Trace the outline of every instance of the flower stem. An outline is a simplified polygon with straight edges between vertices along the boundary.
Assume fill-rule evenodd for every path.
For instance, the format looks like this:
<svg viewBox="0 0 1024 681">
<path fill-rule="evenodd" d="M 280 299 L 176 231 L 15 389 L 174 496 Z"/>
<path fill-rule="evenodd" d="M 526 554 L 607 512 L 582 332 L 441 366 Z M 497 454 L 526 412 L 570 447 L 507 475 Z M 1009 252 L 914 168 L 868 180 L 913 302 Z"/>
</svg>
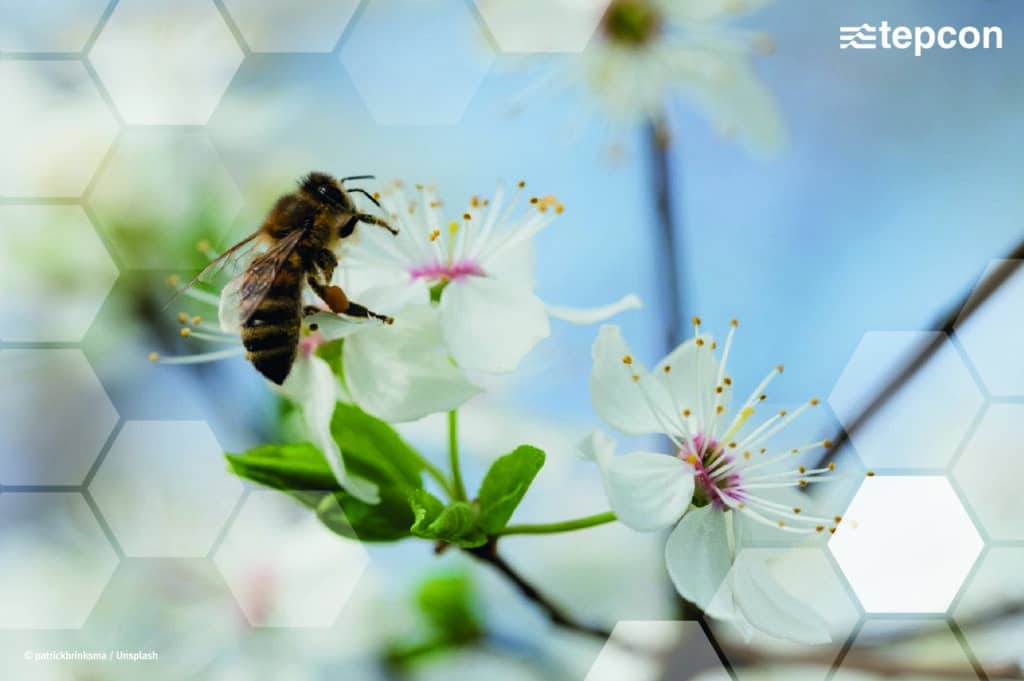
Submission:
<svg viewBox="0 0 1024 681">
<path fill-rule="evenodd" d="M 613 522 L 617 519 L 614 512 L 607 512 L 572 520 L 545 524 L 534 524 L 510 525 L 497 532 L 497 535 L 534 534 L 548 534 L 575 531 Z"/>
<path fill-rule="evenodd" d="M 455 493 L 451 483 L 446 476 L 443 471 L 425 458 L 421 456 L 420 461 L 426 473 L 437 482 L 448 497 L 454 497 Z"/>
<path fill-rule="evenodd" d="M 466 491 L 462 477 L 459 459 L 457 410 L 448 411 L 448 434 L 449 456 L 452 478 L 452 496 L 457 501 L 467 499 Z"/>
</svg>

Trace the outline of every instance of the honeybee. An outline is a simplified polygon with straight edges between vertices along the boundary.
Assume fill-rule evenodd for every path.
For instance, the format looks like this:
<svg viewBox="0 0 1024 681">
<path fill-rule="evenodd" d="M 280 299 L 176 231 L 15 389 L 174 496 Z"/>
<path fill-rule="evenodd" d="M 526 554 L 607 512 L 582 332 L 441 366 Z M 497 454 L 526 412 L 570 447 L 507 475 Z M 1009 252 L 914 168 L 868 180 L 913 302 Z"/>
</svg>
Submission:
<svg viewBox="0 0 1024 681">
<path fill-rule="evenodd" d="M 229 263 L 241 267 L 241 272 L 227 284 L 221 294 L 221 323 L 225 330 L 239 329 L 247 358 L 260 373 L 279 386 L 285 381 L 296 358 L 303 316 L 319 309 L 303 305 L 303 294 L 307 285 L 334 313 L 359 318 L 374 319 L 390 325 L 393 320 L 349 299 L 341 288 L 330 284 L 339 259 L 334 251 L 341 241 L 351 236 L 359 222 L 382 227 L 397 236 L 398 231 L 382 218 L 359 211 L 352 198 L 353 193 L 362 194 L 379 207 L 377 199 L 364 189 L 344 187 L 346 181 L 372 179 L 369 174 L 338 179 L 322 172 L 312 172 L 300 180 L 298 190 L 279 198 L 257 231 L 231 247 L 208 265 L 192 282 L 204 279 Z"/>
</svg>

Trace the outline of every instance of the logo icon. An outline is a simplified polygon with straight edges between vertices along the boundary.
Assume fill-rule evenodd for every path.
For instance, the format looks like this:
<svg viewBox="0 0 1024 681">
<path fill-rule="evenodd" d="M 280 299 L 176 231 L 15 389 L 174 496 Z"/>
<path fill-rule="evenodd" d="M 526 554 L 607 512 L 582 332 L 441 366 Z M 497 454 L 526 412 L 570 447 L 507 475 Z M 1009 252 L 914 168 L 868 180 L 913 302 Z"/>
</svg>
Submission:
<svg viewBox="0 0 1024 681">
<path fill-rule="evenodd" d="M 876 27 L 866 23 L 859 26 L 844 26 L 840 27 L 840 49 L 846 49 L 850 48 L 857 49 L 877 49 L 877 36 Z"/>
</svg>

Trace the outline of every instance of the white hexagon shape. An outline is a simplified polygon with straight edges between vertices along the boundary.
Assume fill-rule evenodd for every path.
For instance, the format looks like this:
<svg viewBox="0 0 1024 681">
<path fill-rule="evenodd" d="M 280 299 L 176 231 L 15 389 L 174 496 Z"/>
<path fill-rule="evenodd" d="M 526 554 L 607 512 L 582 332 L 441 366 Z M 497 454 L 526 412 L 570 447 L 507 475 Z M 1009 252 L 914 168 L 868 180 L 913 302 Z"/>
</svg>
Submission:
<svg viewBox="0 0 1024 681">
<path fill-rule="evenodd" d="M 333 625 L 345 603 L 353 593 L 370 560 L 368 553 L 361 543 L 334 535 L 309 512 L 286 495 L 276 491 L 258 490 L 248 496 L 214 556 L 214 560 L 250 622 L 254 627 L 327 627 Z"/>
<path fill-rule="evenodd" d="M 974 511 L 979 522 L 991 540 L 1024 541 L 1024 527 L 1021 522 L 1024 517 L 1024 495 L 1020 494 L 1020 481 L 1024 479 L 1024 460 L 1021 456 L 1020 444 L 1024 438 L 1024 404 L 991 404 L 969 439 L 965 449 L 954 466 L 953 476 L 964 492 L 968 506 Z"/>
<path fill-rule="evenodd" d="M 956 335 L 989 391 L 998 396 L 1024 396 L 1024 363 L 1020 358 L 1020 348 L 1024 346 L 1024 327 L 1019 323 L 1021 311 L 1024 307 L 1024 260 L 996 260 L 989 264 L 967 302 L 955 327 Z M 1008 278 L 984 302 L 984 283 L 997 272 L 1008 273 Z M 964 314 L 972 309 L 969 318 Z"/>
<path fill-rule="evenodd" d="M 458 0 L 412 3 L 395 0 L 369 0 L 348 35 L 340 53 L 341 61 L 375 120 L 382 125 L 454 125 L 458 122 L 494 60 L 494 55 L 483 39 L 481 29 L 471 9 Z M 379 52 L 383 43 L 401 48 L 388 51 L 388 59 L 380 59 Z"/>
<path fill-rule="evenodd" d="M 978 678 L 967 655 L 945 620 L 921 621 L 917 620 L 885 619 L 867 621 L 858 633 L 853 644 L 839 663 L 839 667 L 831 678 L 835 681 L 866 681 L 887 678 L 920 681 L 934 681 L 938 679 L 961 679 L 968 681 Z"/>
<path fill-rule="evenodd" d="M 841 577 L 822 548 L 748 548 L 740 552 L 732 569 L 736 570 L 744 561 L 758 561 L 767 567 L 770 574 L 785 592 L 781 597 L 794 599 L 800 602 L 801 607 L 809 609 L 826 627 L 825 633 L 831 638 L 831 642 L 819 645 L 805 645 L 770 637 L 758 631 L 748 640 L 742 632 L 726 623 L 716 628 L 716 634 L 739 646 L 749 646 L 781 659 L 789 658 L 834 656 L 849 638 L 860 619 L 860 613 Z M 738 681 L 756 681 L 763 671 L 759 666 L 733 668 Z M 824 678 L 828 669 L 822 666 L 819 680 Z"/>
<path fill-rule="evenodd" d="M 1021 568 L 1024 563 L 1024 547 L 993 547 L 983 557 L 977 569 L 965 586 L 953 613 L 954 618 L 978 660 L 993 679 L 1000 678 L 999 669 L 1006 669 L 1008 664 L 1019 662 L 1021 656 L 1020 637 L 1021 617 L 1003 614 L 1015 609 L 1019 612 L 1020 603 L 1024 603 L 1024 579 L 1021 574 Z"/>
<path fill-rule="evenodd" d="M 124 267 L 130 269 L 189 269 L 197 267 L 201 257 L 196 250 L 196 242 L 206 239 L 220 248 L 243 202 L 237 187 L 204 131 L 179 132 L 150 129 L 129 130 L 122 136 L 100 174 L 86 201 L 95 213 L 99 229 L 106 235 Z"/>
<path fill-rule="evenodd" d="M 118 558 L 81 494 L 60 492 L 32 493 L 4 492 L 0 498 L 0 571 L 4 576 L 0 583 L 0 629 L 42 629 L 77 628 L 83 624 L 116 567 Z"/>
<path fill-rule="evenodd" d="M 690 672 L 707 668 L 721 669 L 721 664 L 714 649 L 698 623 L 693 621 L 621 621 L 616 624 L 609 639 L 600 650 L 584 681 L 621 681 L 626 678 L 632 681 L 656 681 L 665 677 L 665 671 L 671 664 L 673 656 L 685 654 L 686 670 Z"/>
<path fill-rule="evenodd" d="M 118 414 L 82 352 L 74 349 L 13 349 L 0 351 L 0 384 L 10 387 L 0 395 L 0 483 L 7 485 L 80 485 L 117 422 Z"/>
<path fill-rule="evenodd" d="M 24 2 L 20 0 L 0 0 L 0 16 L 4 17 L 0 25 L 0 52 L 18 53 L 35 52 L 77 52 L 83 49 L 88 38 L 110 0 L 50 0 L 35 2 Z"/>
<path fill-rule="evenodd" d="M 211 0 L 120 0 L 88 56 L 126 122 L 133 124 L 182 124 L 205 125 L 245 56 Z"/>
<path fill-rule="evenodd" d="M 517 53 L 577 53 L 584 50 L 601 20 L 611 0 L 473 0 L 502 51 Z"/>
<path fill-rule="evenodd" d="M 983 548 L 983 542 L 947 478 L 939 476 L 877 476 L 866 478 L 829 543 L 830 549 L 866 611 L 873 613 L 942 613 L 946 611 Z"/>
<path fill-rule="evenodd" d="M 829 397 L 830 404 L 848 432 L 855 448 L 867 468 L 877 470 L 918 468 L 941 469 L 948 464 L 983 403 L 983 396 L 952 344 L 940 332 L 869 332 L 862 338 Z M 929 344 L 938 342 L 940 346 L 930 359 L 873 417 L 854 430 L 852 425 L 869 401 L 879 393 L 908 360 Z"/>
<path fill-rule="evenodd" d="M 288 0 L 262 0 L 256 3 L 249 0 L 224 0 L 225 6 L 251 50 L 257 52 L 319 53 L 332 51 L 359 4 L 361 0 L 307 0 L 301 3 L 295 3 Z"/>
<path fill-rule="evenodd" d="M 84 191 L 98 164 L 112 143 L 117 132 L 117 123 L 82 63 L 74 61 L 36 61 L 0 60 L 0 91 L 5 102 L 0 109 L 0 146 L 3 150 L 4 161 L 0 166 L 0 196 L 25 197 L 77 197 Z"/>
<path fill-rule="evenodd" d="M 6 292 L 0 302 L 0 340 L 19 342 L 80 342 L 117 279 L 118 271 L 85 213 L 79 206 L 63 205 L 0 205 L 0 289 Z"/>
<path fill-rule="evenodd" d="M 205 421 L 128 421 L 118 434 L 88 488 L 126 555 L 141 557 L 200 557 L 208 554 L 228 517 L 245 490 L 239 479 L 226 471 L 221 447 Z"/>
</svg>

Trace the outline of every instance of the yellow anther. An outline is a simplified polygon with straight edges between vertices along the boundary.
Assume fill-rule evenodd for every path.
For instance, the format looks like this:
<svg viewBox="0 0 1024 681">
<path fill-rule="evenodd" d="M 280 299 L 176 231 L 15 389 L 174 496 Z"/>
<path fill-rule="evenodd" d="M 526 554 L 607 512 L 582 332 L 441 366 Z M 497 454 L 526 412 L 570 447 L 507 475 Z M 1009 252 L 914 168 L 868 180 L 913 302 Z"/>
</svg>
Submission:
<svg viewBox="0 0 1024 681">
<path fill-rule="evenodd" d="M 762 393 L 763 394 L 759 395 L 759 401 L 764 401 L 767 399 L 767 395 Z"/>
<path fill-rule="evenodd" d="M 200 316 L 196 315 L 198 316 L 193 316 L 191 320 L 191 325 L 196 326 L 200 324 L 202 320 Z"/>
<path fill-rule="evenodd" d="M 780 417 L 782 417 L 786 416 L 787 412 L 786 410 L 780 410 L 778 413 L 779 418 Z"/>
<path fill-rule="evenodd" d="M 474 195 L 471 200 L 471 206 L 475 208 L 479 207 L 481 203 L 480 198 L 476 195 Z"/>
<path fill-rule="evenodd" d="M 837 525 L 838 524 L 842 522 L 842 516 L 837 515 L 837 516 L 834 517 L 834 521 Z"/>
<path fill-rule="evenodd" d="M 692 317 L 692 322 L 694 326 L 699 326 L 702 322 L 701 318 L 697 316 Z"/>
<path fill-rule="evenodd" d="M 811 406 L 817 406 L 820 404 L 820 400 L 817 398 L 812 398 L 809 402 Z"/>
<path fill-rule="evenodd" d="M 376 192 L 376 190 L 373 194 L 374 199 L 380 200 L 381 196 L 380 192 Z"/>
<path fill-rule="evenodd" d="M 731 326 L 736 327 L 738 327 L 738 323 L 739 323 L 737 319 L 732 319 L 731 322 Z"/>
<path fill-rule="evenodd" d="M 749 450 L 745 450 L 743 453 L 743 457 L 748 460 L 751 458 L 751 454 Z"/>
<path fill-rule="evenodd" d="M 798 470 L 802 474 L 806 472 L 806 467 L 804 466 L 800 466 Z"/>
<path fill-rule="evenodd" d="M 172 288 L 176 288 L 180 283 L 180 278 L 177 274 L 173 274 L 168 276 L 166 280 L 167 285 Z"/>
<path fill-rule="evenodd" d="M 723 387 L 721 386 L 717 386 L 715 390 L 715 391 L 717 394 L 721 394 L 723 391 Z"/>
<path fill-rule="evenodd" d="M 727 377 L 723 378 L 723 383 L 727 386 L 731 386 L 732 382 L 731 378 Z"/>
<path fill-rule="evenodd" d="M 684 417 L 688 418 L 690 417 L 692 413 L 690 409 L 684 409 L 682 413 Z"/>
<path fill-rule="evenodd" d="M 799 507 L 795 507 L 794 506 L 793 511 L 796 514 L 800 514 L 802 511 L 803 510 Z"/>
<path fill-rule="evenodd" d="M 724 406 L 720 405 L 716 405 L 716 414 L 721 414 L 724 410 Z"/>
<path fill-rule="evenodd" d="M 822 446 L 827 449 L 827 448 L 831 448 L 833 444 L 832 440 L 828 439 L 826 439 L 822 441 Z"/>
<path fill-rule="evenodd" d="M 467 221 L 471 220 L 471 214 L 469 213 L 464 213 L 463 216 L 463 220 L 465 220 Z"/>
<path fill-rule="evenodd" d="M 535 205 L 539 203 L 539 198 L 537 197 L 531 197 L 530 200 L 529 200 L 531 204 Z"/>
<path fill-rule="evenodd" d="M 696 340 L 696 344 L 698 347 L 702 347 L 705 343 L 703 338 L 697 338 Z"/>
<path fill-rule="evenodd" d="M 666 373 L 666 374 L 671 372 L 671 365 L 665 365 L 663 368 L 664 373 Z"/>
<path fill-rule="evenodd" d="M 439 238 L 440 234 L 440 230 L 434 229 L 436 230 L 431 231 L 428 237 L 431 242 L 435 241 Z"/>
<path fill-rule="evenodd" d="M 623 364 L 630 365 L 631 365 L 633 361 L 631 355 L 628 355 L 628 354 L 623 356 L 622 360 Z"/>
<path fill-rule="evenodd" d="M 180 329 L 180 335 L 183 337 L 189 337 L 191 333 L 191 329 L 188 327 L 184 327 Z"/>
<path fill-rule="evenodd" d="M 778 526 L 781 528 L 785 527 L 785 525 L 784 521 L 780 521 L 782 520 L 778 521 Z"/>
<path fill-rule="evenodd" d="M 875 476 L 875 472 L 873 471 L 867 471 L 866 476 L 869 477 L 873 477 Z"/>
<path fill-rule="evenodd" d="M 815 531 L 819 533 L 823 532 L 825 528 L 824 527 L 823 525 L 818 525 L 817 527 L 816 525 Z"/>
<path fill-rule="evenodd" d="M 151 352 L 148 356 L 149 361 L 153 362 L 157 362 L 160 358 L 159 354 L 155 352 Z"/>
<path fill-rule="evenodd" d="M 776 370 L 778 373 L 782 373 L 784 370 L 784 365 L 780 364 L 778 366 L 777 364 Z"/>
<path fill-rule="evenodd" d="M 807 480 L 803 479 L 799 480 L 799 486 L 802 488 L 807 486 L 808 484 Z"/>
<path fill-rule="evenodd" d="M 455 235 L 458 231 L 460 226 L 457 221 L 453 221 L 449 224 L 448 229 L 450 235 Z"/>
<path fill-rule="evenodd" d="M 717 348 L 717 341 L 712 341 L 710 348 L 713 350 Z"/>
<path fill-rule="evenodd" d="M 184 312 L 178 312 L 177 319 L 180 324 L 186 324 L 189 319 L 188 315 Z"/>
<path fill-rule="evenodd" d="M 684 460 L 692 465 L 699 463 L 699 458 L 694 454 L 689 454 Z"/>
<path fill-rule="evenodd" d="M 731 449 L 733 449 L 737 447 L 737 443 L 735 441 L 731 441 L 730 443 L 729 441 L 728 447 Z"/>
<path fill-rule="evenodd" d="M 634 382 L 638 382 L 640 379 L 640 375 L 638 374 L 634 374 L 632 375 L 632 379 Z"/>
<path fill-rule="evenodd" d="M 835 471 L 836 467 L 835 463 L 829 463 L 828 466 L 828 470 L 831 471 Z"/>
<path fill-rule="evenodd" d="M 560 215 L 563 214 L 565 209 L 563 204 L 559 203 L 556 207 L 556 213 Z"/>
<path fill-rule="evenodd" d="M 211 245 L 209 241 L 205 239 L 199 241 L 196 245 L 196 249 L 201 253 L 205 253 L 209 251 L 211 247 Z"/>
<path fill-rule="evenodd" d="M 526 184 L 525 181 L 520 180 L 518 183 L 518 187 L 521 189 L 525 187 Z"/>
</svg>

